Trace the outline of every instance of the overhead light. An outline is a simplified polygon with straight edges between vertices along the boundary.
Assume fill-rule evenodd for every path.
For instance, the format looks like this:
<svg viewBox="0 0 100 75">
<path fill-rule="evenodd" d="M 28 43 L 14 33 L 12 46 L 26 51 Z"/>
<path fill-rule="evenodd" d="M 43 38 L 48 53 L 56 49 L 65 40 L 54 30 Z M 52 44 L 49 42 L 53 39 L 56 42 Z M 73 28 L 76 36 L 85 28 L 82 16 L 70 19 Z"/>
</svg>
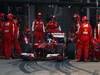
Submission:
<svg viewBox="0 0 100 75">
<path fill-rule="evenodd" d="M 71 8 L 70 4 L 68 7 L 69 8 Z"/>
</svg>

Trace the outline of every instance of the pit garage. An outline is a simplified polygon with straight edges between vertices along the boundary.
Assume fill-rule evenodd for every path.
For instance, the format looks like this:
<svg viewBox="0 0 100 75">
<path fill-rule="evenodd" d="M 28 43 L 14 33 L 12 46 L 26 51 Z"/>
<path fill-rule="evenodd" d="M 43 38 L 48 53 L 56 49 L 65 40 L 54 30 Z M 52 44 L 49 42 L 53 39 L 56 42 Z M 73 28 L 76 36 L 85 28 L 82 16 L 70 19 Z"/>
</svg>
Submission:
<svg viewBox="0 0 100 75">
<path fill-rule="evenodd" d="M 52 75 L 99 75 L 100 73 L 100 68 L 99 64 L 100 60 L 100 8 L 100 1 L 98 0 L 20 0 L 0 0 L 0 52 L 0 75 Z M 91 29 L 89 31 L 88 27 L 86 30 L 87 25 L 89 25 Z M 83 19 L 84 15 L 87 18 Z M 84 39 L 88 37 L 90 39 L 86 39 Z M 89 40 L 88 45 L 87 42 Z"/>
</svg>

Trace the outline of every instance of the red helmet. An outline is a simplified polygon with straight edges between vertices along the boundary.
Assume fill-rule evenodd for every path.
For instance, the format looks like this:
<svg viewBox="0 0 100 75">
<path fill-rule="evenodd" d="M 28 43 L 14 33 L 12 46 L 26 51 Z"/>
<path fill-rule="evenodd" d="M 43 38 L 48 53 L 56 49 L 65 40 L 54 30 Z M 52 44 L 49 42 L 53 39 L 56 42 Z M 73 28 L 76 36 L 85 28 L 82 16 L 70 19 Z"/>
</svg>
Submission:
<svg viewBox="0 0 100 75">
<path fill-rule="evenodd" d="M 3 17 L 4 15 L 4 13 L 0 13 L 0 17 Z"/>
<path fill-rule="evenodd" d="M 50 17 L 52 21 L 56 19 L 56 16 L 50 16 Z"/>
<path fill-rule="evenodd" d="M 79 14 L 74 14 L 74 16 L 72 17 L 76 18 L 80 18 Z"/>
<path fill-rule="evenodd" d="M 88 17 L 87 16 L 83 16 L 82 19 L 82 21 L 87 21 L 88 19 Z"/>
<path fill-rule="evenodd" d="M 13 19 L 14 15 L 11 13 L 10 12 L 7 16 L 8 19 Z"/>
<path fill-rule="evenodd" d="M 57 17 L 53 15 L 53 16 L 50 17 L 53 19 L 55 19 Z"/>
<path fill-rule="evenodd" d="M 76 21 L 80 21 L 80 15 L 78 14 L 74 14 L 74 16 L 73 16 Z"/>
</svg>

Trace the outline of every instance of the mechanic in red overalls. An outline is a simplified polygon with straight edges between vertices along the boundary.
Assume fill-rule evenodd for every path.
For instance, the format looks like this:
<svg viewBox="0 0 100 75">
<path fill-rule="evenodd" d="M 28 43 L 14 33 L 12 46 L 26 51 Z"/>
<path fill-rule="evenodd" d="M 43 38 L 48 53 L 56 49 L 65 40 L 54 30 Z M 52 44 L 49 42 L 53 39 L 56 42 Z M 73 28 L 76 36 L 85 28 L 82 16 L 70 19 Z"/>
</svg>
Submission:
<svg viewBox="0 0 100 75">
<path fill-rule="evenodd" d="M 4 23 L 3 19 L 4 15 L 4 13 L 0 13 L 0 56 L 3 56 L 3 37 L 2 39 L 3 36 L 2 31 L 2 27 Z"/>
<path fill-rule="evenodd" d="M 5 53 L 5 57 L 8 59 L 10 59 L 12 54 L 12 50 L 13 40 L 13 24 L 14 26 L 13 17 L 14 15 L 11 13 L 10 13 L 7 15 L 8 21 L 5 22 L 2 28 L 3 36 L 4 45 Z"/>
<path fill-rule="evenodd" d="M 73 18 L 74 16 L 74 19 L 75 29 L 74 27 L 75 30 L 74 31 L 75 37 L 78 37 L 76 39 L 79 37 L 79 31 L 81 23 L 80 20 L 80 15 L 78 14 L 74 14 Z M 76 40 L 73 40 L 74 44 L 75 42 L 76 50 L 78 48 L 79 42 Z M 75 52 L 76 54 L 76 51 Z"/>
<path fill-rule="evenodd" d="M 79 35 L 78 39 L 79 43 L 78 47 L 76 60 L 79 61 L 81 60 L 82 52 L 83 49 L 84 51 L 84 61 L 88 61 L 89 55 L 89 51 L 90 43 L 92 36 L 92 30 L 91 26 L 88 22 L 88 20 L 87 16 L 83 16 L 82 19 L 82 23 L 79 30 Z"/>
<path fill-rule="evenodd" d="M 42 14 L 43 13 L 39 12 L 38 11 L 36 19 L 33 21 L 32 28 L 33 33 L 34 37 L 34 41 L 37 42 L 43 42 L 44 40 L 44 36 L 45 28 L 43 20 L 41 19 L 42 15 Z"/>
<path fill-rule="evenodd" d="M 14 47 L 16 51 L 18 56 L 20 56 L 21 52 L 22 52 L 21 49 L 18 39 L 19 37 L 19 31 L 18 20 L 16 19 L 12 20 L 14 21 L 13 28 L 13 41 Z"/>
<path fill-rule="evenodd" d="M 98 35 L 97 33 L 98 37 L 97 38 L 100 43 L 100 15 L 98 15 L 98 30 L 97 28 Z"/>
<path fill-rule="evenodd" d="M 55 16 L 51 16 L 51 19 L 48 23 L 46 28 L 47 32 L 49 32 L 54 33 L 55 31 L 55 33 L 60 32 L 61 32 L 61 28 L 55 20 L 56 17 Z"/>
</svg>

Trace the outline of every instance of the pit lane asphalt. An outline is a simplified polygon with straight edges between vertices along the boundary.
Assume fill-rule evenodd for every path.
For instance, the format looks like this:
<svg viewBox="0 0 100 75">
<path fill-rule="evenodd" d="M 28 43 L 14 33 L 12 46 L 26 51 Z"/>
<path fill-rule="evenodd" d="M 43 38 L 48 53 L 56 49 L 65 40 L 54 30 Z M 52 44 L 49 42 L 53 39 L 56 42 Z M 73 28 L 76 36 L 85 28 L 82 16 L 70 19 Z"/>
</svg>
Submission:
<svg viewBox="0 0 100 75">
<path fill-rule="evenodd" d="M 12 59 L 10 60 L 0 59 L 0 75 L 100 75 L 100 63 L 98 62 L 80 62 L 68 61 L 66 60 L 62 62 L 52 61 L 24 61 L 20 59 Z"/>
</svg>

